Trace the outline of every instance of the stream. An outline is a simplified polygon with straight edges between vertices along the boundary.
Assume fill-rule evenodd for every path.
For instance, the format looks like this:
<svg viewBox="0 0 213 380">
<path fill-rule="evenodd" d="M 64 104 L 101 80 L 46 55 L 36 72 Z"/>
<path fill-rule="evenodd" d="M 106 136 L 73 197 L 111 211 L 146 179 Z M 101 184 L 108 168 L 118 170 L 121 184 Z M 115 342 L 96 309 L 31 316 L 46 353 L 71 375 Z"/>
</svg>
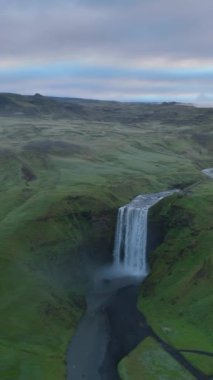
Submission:
<svg viewBox="0 0 213 380">
<path fill-rule="evenodd" d="M 111 266 L 100 269 L 92 280 L 87 296 L 87 309 L 79 324 L 75 334 L 70 344 L 67 355 L 67 380 L 120 380 L 117 370 L 117 363 L 131 351 L 144 339 L 148 336 L 152 336 L 159 344 L 198 380 L 205 380 L 210 379 L 186 360 L 182 353 L 174 348 L 157 336 L 142 314 L 137 308 L 137 302 L 138 294 L 141 283 L 148 273 L 147 257 L 147 225 L 149 208 L 164 198 L 173 194 L 179 190 L 173 190 L 165 192 L 137 196 L 133 201 L 119 209 L 118 213 L 114 251 L 114 261 Z"/>
<path fill-rule="evenodd" d="M 144 339 L 149 336 L 155 339 L 161 346 L 166 351 L 198 380 L 209 380 L 213 378 L 207 376 L 192 365 L 182 354 L 183 350 L 177 350 L 164 341 L 153 331 L 151 326 L 147 322 L 145 317 L 137 308 L 137 299 L 140 286 L 140 282 L 133 277 L 126 277 L 116 278 L 104 276 L 104 271 L 98 277 L 88 295 L 87 300 L 88 307 L 86 313 L 82 319 L 73 338 L 68 351 L 68 373 L 67 380 L 120 380 L 117 370 L 117 363 L 138 345 Z M 213 356 L 209 352 L 208 355 Z M 204 355 L 208 354 L 203 352 Z"/>
<path fill-rule="evenodd" d="M 110 271 L 108 270 L 99 273 L 93 283 L 87 296 L 87 310 L 80 323 L 69 347 L 68 354 L 68 380 L 119 380 L 116 368 L 118 358 L 121 358 L 123 354 L 123 348 L 121 351 L 121 341 L 117 335 L 121 329 L 117 329 L 116 322 L 120 321 L 120 326 L 122 326 L 127 316 L 131 320 L 129 311 L 127 314 L 121 306 L 120 311 L 116 311 L 117 316 L 115 317 L 113 309 L 114 300 L 121 289 L 125 289 L 132 284 L 137 287 L 134 278 L 129 277 L 111 278 L 105 274 Z M 136 305 L 136 298 L 130 302 Z"/>
</svg>

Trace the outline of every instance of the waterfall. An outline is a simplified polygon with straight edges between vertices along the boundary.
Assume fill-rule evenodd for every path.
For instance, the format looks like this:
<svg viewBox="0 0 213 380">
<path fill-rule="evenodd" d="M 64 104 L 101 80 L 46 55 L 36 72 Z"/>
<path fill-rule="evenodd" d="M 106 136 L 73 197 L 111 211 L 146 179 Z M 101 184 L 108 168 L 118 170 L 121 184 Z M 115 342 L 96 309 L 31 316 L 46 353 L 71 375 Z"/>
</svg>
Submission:
<svg viewBox="0 0 213 380">
<path fill-rule="evenodd" d="M 148 273 L 148 269 L 146 253 L 147 239 L 147 225 L 149 208 L 151 207 L 162 199 L 178 191 L 177 189 L 165 192 L 141 195 L 140 195 L 135 198 L 128 204 L 119 208 L 118 213 L 116 231 L 114 249 L 114 267 L 118 270 L 122 271 L 131 275 L 137 275 L 144 278 Z"/>
</svg>

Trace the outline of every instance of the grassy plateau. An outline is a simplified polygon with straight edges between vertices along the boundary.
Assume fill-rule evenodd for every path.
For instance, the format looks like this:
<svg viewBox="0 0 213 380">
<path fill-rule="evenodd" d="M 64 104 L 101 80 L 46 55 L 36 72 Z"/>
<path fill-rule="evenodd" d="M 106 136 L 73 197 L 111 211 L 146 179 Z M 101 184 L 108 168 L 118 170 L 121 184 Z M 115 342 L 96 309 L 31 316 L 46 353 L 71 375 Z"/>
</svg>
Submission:
<svg viewBox="0 0 213 380">
<path fill-rule="evenodd" d="M 145 313 L 149 323 L 160 337 L 180 350 L 188 349 L 212 352 L 211 307 L 212 263 L 212 180 L 201 173 L 202 168 L 212 167 L 213 125 L 213 109 L 201 108 L 173 103 L 153 104 L 122 103 L 46 97 L 40 95 L 26 96 L 11 94 L 0 94 L 0 298 L 0 380 L 63 380 L 66 376 L 66 352 L 70 339 L 85 308 L 84 297 L 88 279 L 96 266 L 111 259 L 117 208 L 139 194 L 178 188 L 185 189 L 181 195 L 166 199 L 153 209 L 150 218 L 161 225 L 165 236 L 158 248 L 149 255 L 151 273 L 142 286 L 137 306 Z M 127 357 L 119 365 L 121 379 L 141 380 L 143 372 L 143 380 L 192 379 L 191 375 L 184 370 L 150 338 L 146 339 Z M 183 354 L 189 361 L 207 375 L 212 373 L 212 358 L 188 352 Z M 151 371 L 149 363 L 149 356 L 153 357 Z M 158 372 L 159 361 L 165 363 Z"/>
</svg>

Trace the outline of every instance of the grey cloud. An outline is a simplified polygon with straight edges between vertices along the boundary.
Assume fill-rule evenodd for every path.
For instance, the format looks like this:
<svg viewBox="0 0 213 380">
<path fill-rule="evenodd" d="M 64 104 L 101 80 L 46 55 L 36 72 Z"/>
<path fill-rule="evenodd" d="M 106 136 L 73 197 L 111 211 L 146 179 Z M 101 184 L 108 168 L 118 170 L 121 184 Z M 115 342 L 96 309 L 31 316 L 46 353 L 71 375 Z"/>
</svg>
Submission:
<svg viewBox="0 0 213 380">
<path fill-rule="evenodd" d="M 39 55 L 43 58 L 51 57 L 57 59 L 81 57 L 85 54 L 102 57 L 130 57 L 158 56 L 187 58 L 206 57 L 212 58 L 211 44 L 212 36 L 212 22 L 211 17 L 213 9 L 213 0 L 206 0 L 203 4 L 199 1 L 183 0 L 172 2 L 168 0 L 130 1 L 101 2 L 101 6 L 95 1 L 78 1 L 68 2 L 64 0 L 58 5 L 57 0 L 50 4 L 47 0 L 25 9 L 19 7 L 2 10 L 0 17 L 0 51 L 1 59 L 12 57 L 24 57 L 30 59 Z M 96 5 L 91 8 L 91 4 Z"/>
<path fill-rule="evenodd" d="M 197 0 L 97 0 L 0 0 L 0 67 L 10 61 L 21 66 L 38 66 L 45 62 L 49 64 L 56 62 L 79 62 L 79 66 L 85 65 L 85 70 L 78 75 L 74 73 L 65 79 L 55 68 L 52 75 L 32 71 L 23 76 L 21 72 L 11 70 L 3 78 L 0 73 L 1 90 L 23 92 L 21 88 L 25 87 L 27 92 L 41 92 L 45 94 L 109 98 L 124 98 L 135 99 L 140 96 L 165 97 L 169 96 L 186 97 L 211 98 L 212 73 L 206 71 L 191 74 L 180 67 L 180 73 L 172 74 L 165 66 L 165 72 L 159 71 L 158 66 L 159 59 L 167 60 L 170 64 L 178 69 L 179 61 L 184 59 L 200 61 L 204 69 L 208 64 L 207 59 L 213 62 L 212 41 L 212 24 L 213 0 L 206 0 L 202 2 Z M 139 75 L 135 66 L 143 68 L 142 59 L 151 60 L 152 68 Z M 124 66 L 129 66 L 133 73 L 122 72 Z M 114 65 L 115 69 L 114 75 L 111 69 Z M 86 69 L 94 66 L 92 71 Z M 109 72 L 105 70 L 109 66 Z M 123 83 L 121 79 L 123 74 Z"/>
</svg>

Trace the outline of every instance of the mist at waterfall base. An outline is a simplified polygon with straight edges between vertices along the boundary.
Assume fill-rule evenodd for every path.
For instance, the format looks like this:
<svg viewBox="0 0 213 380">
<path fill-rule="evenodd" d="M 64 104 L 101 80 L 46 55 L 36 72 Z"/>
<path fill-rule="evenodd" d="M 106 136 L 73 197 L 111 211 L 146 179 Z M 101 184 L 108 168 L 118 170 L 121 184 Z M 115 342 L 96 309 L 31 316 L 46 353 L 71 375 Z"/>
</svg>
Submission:
<svg viewBox="0 0 213 380">
<path fill-rule="evenodd" d="M 136 308 L 138 291 L 140 284 L 148 274 L 147 253 L 147 225 L 149 208 L 162 199 L 179 190 L 174 190 L 154 194 L 140 195 L 135 198 L 128 204 L 122 207 L 118 210 L 118 214 L 113 255 L 113 262 L 110 266 L 101 268 L 92 277 L 90 285 L 86 296 L 87 306 L 85 314 L 80 322 L 78 327 L 69 347 L 67 359 L 67 380 L 92 380 L 118 380 L 117 363 L 139 343 L 147 333 L 144 324 L 143 317 Z"/>
<path fill-rule="evenodd" d="M 117 279 L 125 278 L 135 281 L 133 282 L 141 281 L 148 275 L 149 271 L 147 260 L 147 230 L 149 209 L 162 199 L 180 191 L 176 189 L 157 193 L 147 194 L 143 194 L 136 197 L 129 203 L 119 208 L 118 212 L 116 229 L 112 264 L 101 269 L 98 274 L 99 279 Z"/>
</svg>

